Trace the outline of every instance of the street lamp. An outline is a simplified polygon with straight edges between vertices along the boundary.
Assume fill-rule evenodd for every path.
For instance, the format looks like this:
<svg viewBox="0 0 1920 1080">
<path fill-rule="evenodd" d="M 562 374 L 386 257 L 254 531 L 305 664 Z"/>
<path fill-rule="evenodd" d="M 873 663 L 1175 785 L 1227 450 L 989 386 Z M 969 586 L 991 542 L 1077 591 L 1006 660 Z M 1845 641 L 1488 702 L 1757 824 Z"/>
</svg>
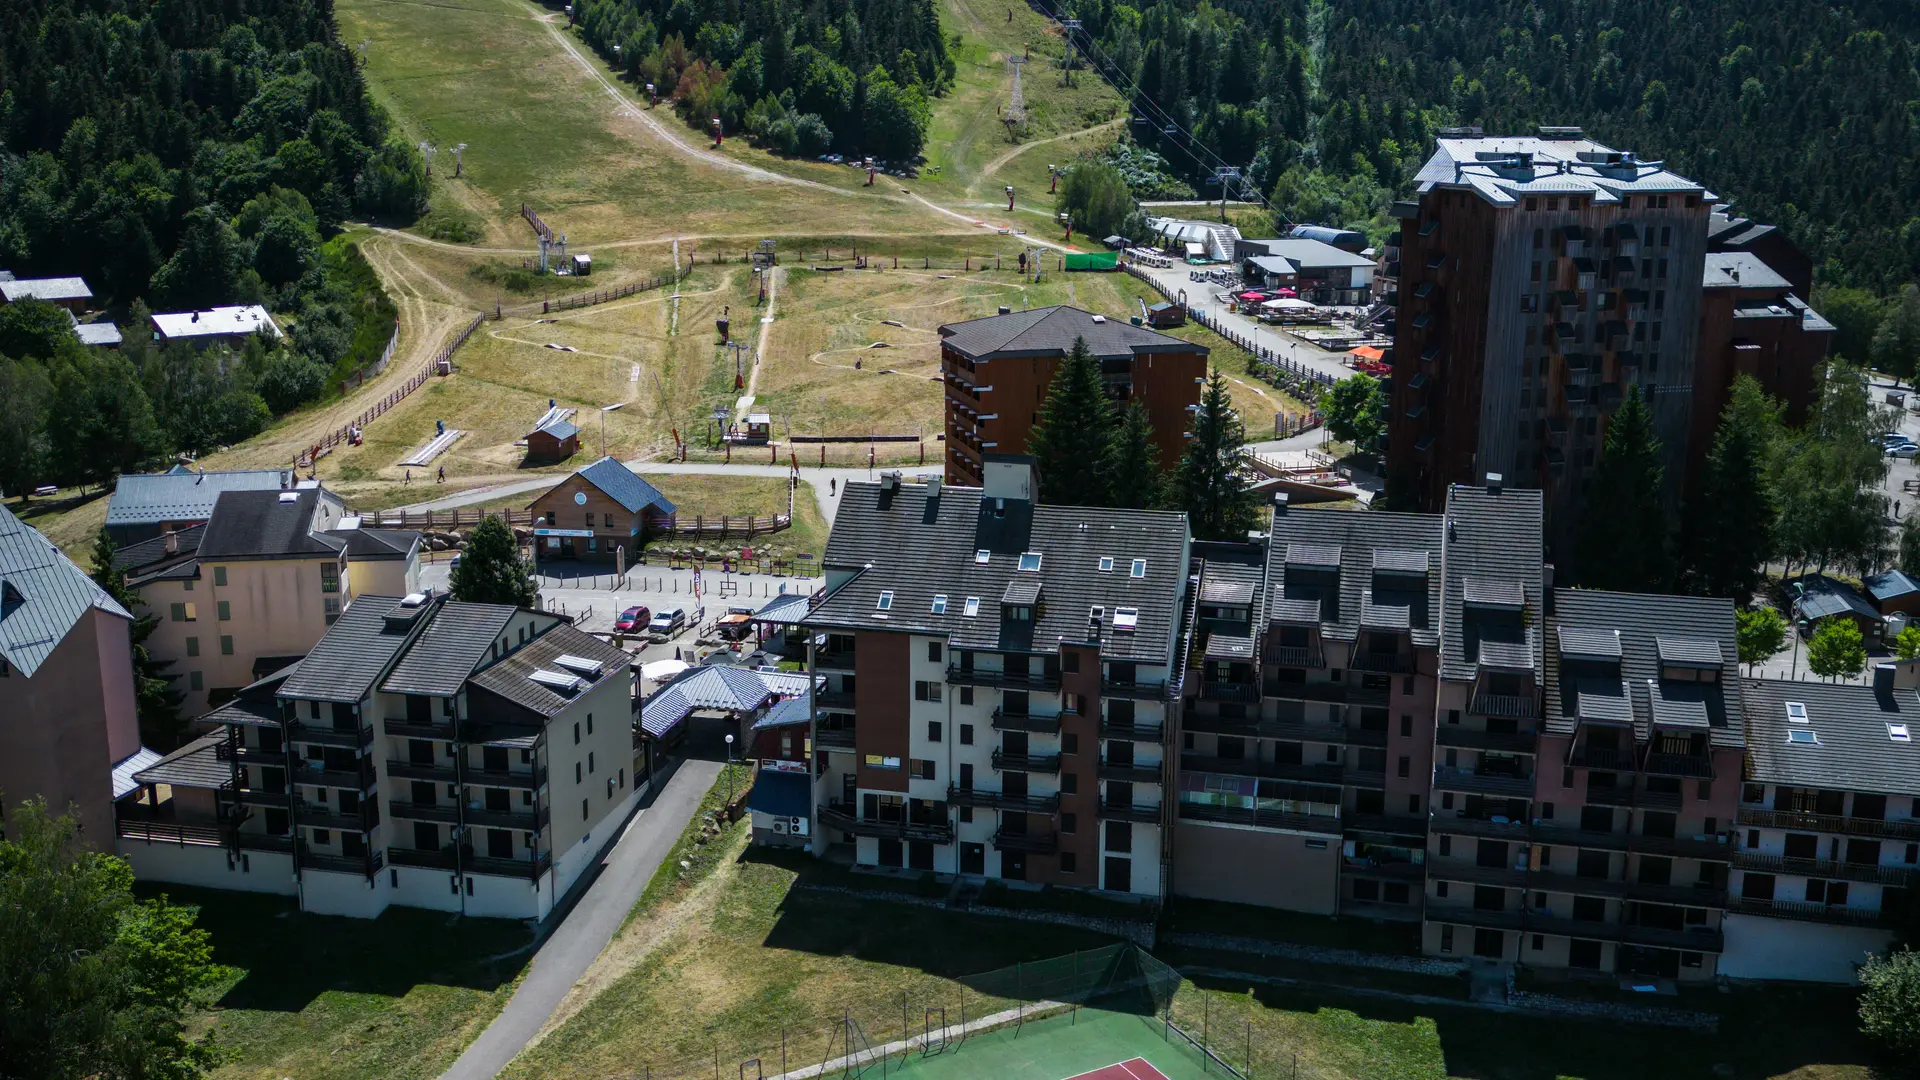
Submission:
<svg viewBox="0 0 1920 1080">
<path fill-rule="evenodd" d="M 731 771 L 732 759 L 732 749 L 734 741 L 734 736 L 731 732 L 725 735 L 727 759 L 727 765 L 726 769 L 728 785 L 727 805 L 731 806 L 733 790 L 733 775 Z"/>
<path fill-rule="evenodd" d="M 623 408 L 629 402 L 622 402 L 599 407 L 603 457 L 607 457 L 607 449 L 605 429 L 606 413 Z"/>
</svg>

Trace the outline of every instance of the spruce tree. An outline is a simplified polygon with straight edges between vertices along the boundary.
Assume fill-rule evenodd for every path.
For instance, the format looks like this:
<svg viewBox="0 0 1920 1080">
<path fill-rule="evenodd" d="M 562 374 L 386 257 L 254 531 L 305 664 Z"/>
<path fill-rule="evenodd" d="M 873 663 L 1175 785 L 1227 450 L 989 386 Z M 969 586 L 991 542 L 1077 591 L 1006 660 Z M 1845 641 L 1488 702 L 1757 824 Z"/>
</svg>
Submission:
<svg viewBox="0 0 1920 1080">
<path fill-rule="evenodd" d="M 488 516 L 468 535 L 468 547 L 461 553 L 460 563 L 453 572 L 450 584 L 451 597 L 457 601 L 533 607 L 537 601 L 537 592 L 530 580 L 531 569 L 520 556 L 517 541 L 501 519 Z"/>
<path fill-rule="evenodd" d="M 1773 443 L 1779 432 L 1780 408 L 1749 375 L 1737 377 L 1705 464 L 1699 491 L 1688 516 L 1688 571 L 1693 590 L 1703 595 L 1729 597 L 1744 608 L 1762 584 L 1765 564 L 1773 554 L 1777 510 L 1767 467 Z"/>
<path fill-rule="evenodd" d="M 1636 385 L 1611 419 L 1578 543 L 1580 580 L 1586 587 L 1634 592 L 1661 592 L 1671 578 L 1666 549 L 1668 522 L 1663 499 L 1664 468 L 1660 460 L 1660 444 L 1652 430 L 1650 413 Z"/>
<path fill-rule="evenodd" d="M 133 617 L 129 628 L 137 720 L 143 745 L 165 752 L 174 749 L 184 741 L 186 722 L 178 713 L 185 694 L 172 690 L 171 683 L 179 676 L 169 672 L 173 662 L 154 660 L 145 643 L 160 623 L 159 616 L 144 612 L 145 604 L 141 597 L 126 585 L 123 574 L 113 565 L 118 546 L 103 526 L 94 540 L 92 580 Z"/>
<path fill-rule="evenodd" d="M 1241 470 L 1244 427 L 1233 409 L 1224 377 L 1216 370 L 1210 376 L 1193 424 L 1192 437 L 1174 478 L 1179 508 L 1189 513 L 1189 529 L 1196 540 L 1242 540 L 1257 522 L 1257 502 Z"/>
<path fill-rule="evenodd" d="M 1115 422 L 1114 412 L 1101 380 L 1099 368 L 1083 339 L 1078 338 L 1053 377 L 1037 423 L 1029 437 L 1028 448 L 1035 458 L 1039 476 L 1041 502 L 1056 505 L 1108 505 L 1109 490 L 1103 467 Z"/>
<path fill-rule="evenodd" d="M 1159 507 L 1163 501 L 1165 481 L 1159 465 L 1158 449 L 1153 440 L 1153 432 L 1146 408 L 1136 399 L 1124 409 L 1112 434 L 1102 468 L 1110 490 L 1109 505 L 1127 509 L 1151 509 Z"/>
</svg>

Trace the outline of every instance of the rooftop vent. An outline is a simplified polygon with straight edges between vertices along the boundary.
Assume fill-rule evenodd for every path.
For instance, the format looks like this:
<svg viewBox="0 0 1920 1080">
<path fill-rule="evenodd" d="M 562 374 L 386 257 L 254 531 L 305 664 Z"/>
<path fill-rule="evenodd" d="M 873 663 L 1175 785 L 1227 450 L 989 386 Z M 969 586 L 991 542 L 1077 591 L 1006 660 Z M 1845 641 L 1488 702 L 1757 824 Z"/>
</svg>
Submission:
<svg viewBox="0 0 1920 1080">
<path fill-rule="evenodd" d="M 604 667 L 599 661 L 567 653 L 556 658 L 555 665 L 588 679 L 600 677 Z"/>
<path fill-rule="evenodd" d="M 886 492 L 893 492 L 898 490 L 901 480 L 901 475 L 896 471 L 884 473 L 881 478 L 881 489 Z"/>
<path fill-rule="evenodd" d="M 1786 714 L 1790 723 L 1804 724 L 1808 722 L 1808 715 L 1805 703 L 1791 701 L 1785 703 Z"/>
<path fill-rule="evenodd" d="M 299 495 L 297 491 L 281 491 L 278 496 L 278 501 L 283 504 L 292 503 L 296 503 L 299 499 Z"/>
<path fill-rule="evenodd" d="M 570 696 L 580 690 L 581 680 L 576 676 L 565 672 L 542 669 L 537 669 L 527 677 L 533 681 L 560 694 Z"/>
<path fill-rule="evenodd" d="M 1091 316 L 1092 321 L 1097 324 L 1103 324 L 1107 321 L 1105 315 L 1095 314 Z"/>
<path fill-rule="evenodd" d="M 1891 724 L 1887 725 L 1889 738 L 1894 742 L 1909 743 L 1913 740 L 1908 724 Z"/>
<path fill-rule="evenodd" d="M 929 499 L 937 499 L 941 493 L 942 483 L 942 478 L 939 476 L 928 476 L 925 483 L 927 495 Z"/>
<path fill-rule="evenodd" d="M 1138 617 L 1138 609 L 1131 607 L 1119 607 L 1114 610 L 1113 619 L 1113 626 L 1116 631 L 1133 631 L 1137 629 Z"/>
<path fill-rule="evenodd" d="M 400 606 L 404 608 L 417 608 L 425 604 L 428 594 L 421 592 L 409 593 L 401 599 Z"/>
<path fill-rule="evenodd" d="M 1011 307 L 1006 305 L 1000 305 L 997 310 L 998 315 L 1008 315 L 1012 313 Z"/>
<path fill-rule="evenodd" d="M 1488 472 L 1485 476 L 1486 487 L 1488 494 L 1498 496 L 1501 492 L 1504 478 L 1502 473 Z"/>
</svg>

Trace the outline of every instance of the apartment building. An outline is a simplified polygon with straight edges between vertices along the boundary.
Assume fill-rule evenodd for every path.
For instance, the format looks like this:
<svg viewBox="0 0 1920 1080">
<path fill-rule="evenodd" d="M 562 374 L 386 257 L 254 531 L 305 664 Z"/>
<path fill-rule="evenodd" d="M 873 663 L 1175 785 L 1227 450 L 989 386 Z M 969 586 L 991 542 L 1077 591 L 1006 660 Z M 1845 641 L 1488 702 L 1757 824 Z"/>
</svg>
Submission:
<svg viewBox="0 0 1920 1080">
<path fill-rule="evenodd" d="M 631 775 L 633 695 L 628 656 L 552 614 L 508 606 L 458 603 L 431 594 L 401 597 L 361 595 L 302 660 L 242 690 L 236 698 L 201 719 L 217 729 L 135 775 L 143 794 L 122 806 L 119 849 L 142 879 L 297 896 L 304 911 L 372 917 L 391 904 L 498 917 L 543 919 L 636 806 L 641 783 Z"/>
<path fill-rule="evenodd" d="M 160 624 L 146 642 L 153 658 L 173 664 L 174 688 L 185 696 L 183 712 L 197 716 L 257 680 L 305 655 L 358 593 L 418 586 L 419 536 L 412 531 L 361 529 L 336 495 L 307 480 L 294 489 L 242 490 L 220 493 L 204 525 L 186 526 L 116 551 L 116 565 Z"/>
<path fill-rule="evenodd" d="M 1321 914 L 1344 913 L 1411 921 L 1419 920 L 1440 629 L 1441 519 L 1433 515 L 1292 511 L 1280 500 L 1264 544 L 1194 544 L 1198 588 L 1181 721 L 1180 790 L 1175 839 L 1174 890 L 1178 895 L 1251 903 Z"/>
<path fill-rule="evenodd" d="M 0 504 L 0 702 L 0 826 L 4 826 L 6 805 L 43 797 L 54 812 L 74 811 L 86 841 L 106 847 L 112 834 L 113 801 L 131 789 L 125 774 L 158 756 L 142 749 L 137 725 L 129 627 L 132 617 L 45 537 Z"/>
<path fill-rule="evenodd" d="M 1920 695 L 1912 664 L 1877 666 L 1871 685 L 1752 679 L 1745 681 L 1743 699 L 1748 736 L 1746 776 L 1740 788 L 1725 929 L 1726 955 L 1721 971 L 1732 977 L 1854 982 L 1856 968 L 1869 954 L 1887 951 L 1901 929 L 1914 926 L 1916 887 L 1920 887 L 1920 746 L 1913 741 L 1920 724 Z"/>
<path fill-rule="evenodd" d="M 1014 312 L 1004 306 L 998 315 L 942 326 L 942 373 L 946 386 L 946 483 L 981 487 L 986 459 L 997 454 L 1024 454 L 1056 371 L 1077 341 L 1084 341 L 1099 366 L 1108 392 L 1116 402 L 1142 401 L 1147 409 L 1162 463 L 1169 467 L 1183 455 L 1192 411 L 1197 408 L 1208 367 L 1208 348 L 1137 325 L 1064 305 Z"/>
<path fill-rule="evenodd" d="M 124 547 L 207 522 L 220 495 L 230 491 L 274 491 L 293 488 L 297 479 L 291 470 L 196 471 L 181 464 L 163 473 L 121 475 L 109 500 L 105 528 L 116 544 Z"/>
<path fill-rule="evenodd" d="M 1099 889 L 1150 897 L 1163 896 L 1167 796 L 1174 776 L 1166 748 L 1176 709 L 1181 597 L 1188 574 L 1188 536 L 1184 514 L 1037 505 L 1030 458 L 987 455 L 983 488 L 904 483 L 895 475 L 846 487 L 823 561 L 827 587 L 803 619 L 816 686 L 810 735 L 814 752 L 811 851 L 844 851 L 857 863 Z"/>
</svg>

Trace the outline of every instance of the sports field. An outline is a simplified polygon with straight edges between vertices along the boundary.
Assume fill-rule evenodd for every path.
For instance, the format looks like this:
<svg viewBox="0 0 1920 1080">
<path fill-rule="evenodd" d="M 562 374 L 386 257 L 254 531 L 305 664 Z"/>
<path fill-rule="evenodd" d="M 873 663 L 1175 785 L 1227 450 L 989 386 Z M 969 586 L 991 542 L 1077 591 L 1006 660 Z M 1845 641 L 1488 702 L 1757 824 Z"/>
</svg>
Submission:
<svg viewBox="0 0 1920 1080">
<path fill-rule="evenodd" d="M 893 1060 L 886 1066 L 886 1077 L 900 1076 L 906 1080 L 972 1080 L 983 1077 L 1013 1080 L 1199 1080 L 1204 1076 L 1228 1075 L 1216 1062 L 1203 1069 L 1200 1054 L 1184 1037 L 1153 1016 L 1093 1009 L 1079 1009 L 969 1037 L 928 1054 L 914 1053 Z M 871 1067 L 862 1075 L 873 1076 Z"/>
</svg>

